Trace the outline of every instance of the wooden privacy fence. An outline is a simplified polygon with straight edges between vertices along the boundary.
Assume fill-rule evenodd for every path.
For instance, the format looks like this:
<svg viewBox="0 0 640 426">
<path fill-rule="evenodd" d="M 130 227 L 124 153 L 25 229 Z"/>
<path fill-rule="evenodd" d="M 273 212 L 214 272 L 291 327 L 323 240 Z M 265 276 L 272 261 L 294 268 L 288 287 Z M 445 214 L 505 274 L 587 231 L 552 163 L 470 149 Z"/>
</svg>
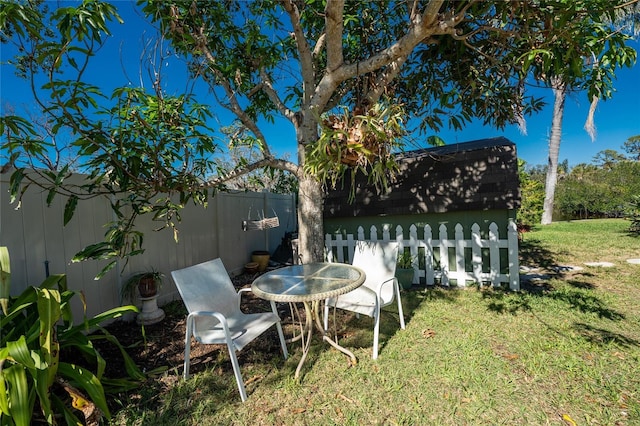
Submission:
<svg viewBox="0 0 640 426">
<path fill-rule="evenodd" d="M 467 239 L 462 224 L 456 224 L 451 239 L 450 231 L 444 223 L 439 226 L 437 238 L 434 238 L 432 227 L 428 224 L 421 228 L 421 239 L 419 235 L 419 229 L 415 224 L 410 226 L 408 238 L 405 238 L 401 225 L 396 227 L 395 236 L 391 238 L 389 226 L 383 226 L 381 238 L 375 226 L 371 226 L 368 238 L 362 225 L 357 229 L 357 238 L 352 234 L 326 234 L 325 241 L 326 256 L 328 261 L 351 262 L 357 240 L 372 241 L 397 241 L 400 253 L 408 250 L 412 256 L 414 273 L 413 284 L 433 285 L 437 283 L 446 286 L 452 285 L 465 286 L 471 282 L 479 285 L 488 284 L 497 287 L 507 282 L 511 290 L 519 290 L 518 234 L 515 222 L 511 220 L 505 233 L 505 238 L 501 239 L 498 227 L 493 221 L 488 227 L 488 238 L 482 238 L 481 228 L 476 222 L 467 232 Z"/>
</svg>

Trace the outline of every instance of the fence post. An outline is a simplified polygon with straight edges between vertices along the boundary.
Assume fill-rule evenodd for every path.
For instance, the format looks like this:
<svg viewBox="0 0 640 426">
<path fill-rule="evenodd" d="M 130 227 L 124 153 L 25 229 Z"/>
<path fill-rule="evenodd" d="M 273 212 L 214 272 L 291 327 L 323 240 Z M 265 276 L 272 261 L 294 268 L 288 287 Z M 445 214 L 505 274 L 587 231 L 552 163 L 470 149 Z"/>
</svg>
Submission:
<svg viewBox="0 0 640 426">
<path fill-rule="evenodd" d="M 369 240 L 374 242 L 378 241 L 378 235 L 376 226 L 372 225 L 370 228 L 370 236 Z"/>
<path fill-rule="evenodd" d="M 481 286 L 482 262 L 482 255 L 481 250 L 482 246 L 480 232 L 480 226 L 476 223 L 474 223 L 471 228 L 472 232 L 471 234 L 472 252 L 472 264 L 473 274 L 477 283 Z"/>
<path fill-rule="evenodd" d="M 497 223 L 493 222 L 489 226 L 489 245 L 490 255 L 491 273 L 490 273 L 492 285 L 495 287 L 500 285 L 500 267 L 499 244 L 499 235 Z"/>
<path fill-rule="evenodd" d="M 326 235 L 325 233 L 325 258 L 327 262 L 331 263 L 334 261 L 333 256 L 333 252 L 332 247 L 333 243 L 332 242 L 332 238 L 331 234 L 327 233 Z"/>
<path fill-rule="evenodd" d="M 457 282 L 458 286 L 466 287 L 466 278 L 465 257 L 464 250 L 465 246 L 465 242 L 462 224 L 459 223 L 454 226 L 455 232 L 455 242 L 456 264 L 456 268 L 455 275 Z"/>
<path fill-rule="evenodd" d="M 389 242 L 390 240 L 390 228 L 388 224 L 384 224 L 383 226 L 382 233 L 383 233 L 382 240 L 385 242 Z"/>
<path fill-rule="evenodd" d="M 339 233 L 335 235 L 336 239 L 334 243 L 333 244 L 336 248 L 336 257 L 335 261 L 340 262 L 344 262 L 344 249 L 343 234 Z"/>
<path fill-rule="evenodd" d="M 396 228 L 395 235 L 396 241 L 398 245 L 398 252 L 399 254 L 403 252 L 404 248 L 404 242 L 403 229 L 401 225 L 397 225 Z"/>
<path fill-rule="evenodd" d="M 434 262 L 434 254 L 433 245 L 432 230 L 431 226 L 427 224 L 424 228 L 425 257 L 425 281 L 426 285 L 435 285 Z"/>
<path fill-rule="evenodd" d="M 441 284 L 445 286 L 449 286 L 449 267 L 448 250 L 449 244 L 446 225 L 441 224 L 439 228 L 439 240 L 440 260 L 440 264 L 442 273 L 441 276 Z"/>
<path fill-rule="evenodd" d="M 519 268 L 518 247 L 518 238 L 517 225 L 513 219 L 509 219 L 508 230 L 508 246 L 509 268 L 509 284 L 511 290 L 519 290 L 520 288 Z"/>
<path fill-rule="evenodd" d="M 416 284 L 419 283 L 421 272 L 419 266 L 419 257 L 417 233 L 417 227 L 413 224 L 411 224 L 409 232 L 409 242 L 410 250 L 412 258 L 412 264 L 414 271 L 414 275 L 412 280 L 412 284 Z"/>
</svg>

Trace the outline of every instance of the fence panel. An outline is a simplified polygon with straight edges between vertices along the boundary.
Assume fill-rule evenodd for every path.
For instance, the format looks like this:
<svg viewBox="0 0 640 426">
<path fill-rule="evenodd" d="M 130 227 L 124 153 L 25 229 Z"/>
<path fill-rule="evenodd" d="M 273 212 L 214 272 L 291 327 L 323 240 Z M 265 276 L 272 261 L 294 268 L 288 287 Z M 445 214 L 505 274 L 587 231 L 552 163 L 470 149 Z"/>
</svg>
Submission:
<svg viewBox="0 0 640 426">
<path fill-rule="evenodd" d="M 352 234 L 340 235 L 325 234 L 325 247 L 328 261 L 349 262 L 352 258 L 356 240 L 373 241 L 396 241 L 399 245 L 399 251 L 409 249 L 414 259 L 414 285 L 423 282 L 428 285 L 440 284 L 446 286 L 453 285 L 452 280 L 458 286 L 466 286 L 469 281 L 480 285 L 487 284 L 497 287 L 507 283 L 511 290 L 519 290 L 519 270 L 517 229 L 514 221 L 510 221 L 506 231 L 506 238 L 500 239 L 499 227 L 494 223 L 489 224 L 488 239 L 482 238 L 479 224 L 473 224 L 469 232 L 470 238 L 466 240 L 464 230 L 461 224 L 455 224 L 453 231 L 453 238 L 449 238 L 449 230 L 445 224 L 439 226 L 439 239 L 433 239 L 431 225 L 425 225 L 423 229 L 423 239 L 419 238 L 416 225 L 410 225 L 408 238 L 405 238 L 403 227 L 397 226 L 395 230 L 395 236 L 391 237 L 389 228 L 385 225 L 382 230 L 382 239 L 378 238 L 379 231 L 374 225 L 370 228 L 367 236 L 363 227 L 358 227 L 356 239 Z M 488 253 L 488 262 L 484 263 L 483 249 Z M 505 249 L 507 256 L 500 255 Z"/>
<path fill-rule="evenodd" d="M 113 219 L 108 201 L 100 198 L 79 202 L 74 218 L 63 227 L 64 197 L 56 197 L 50 208 L 46 204 L 46 192 L 29 189 L 24 195 L 20 210 L 10 203 L 6 194 L 0 200 L 0 245 L 9 247 L 12 271 L 12 295 L 17 295 L 30 285 L 39 285 L 48 274 L 66 273 L 70 289 L 84 292 L 87 302 L 87 315 L 93 315 L 120 305 L 119 289 L 128 276 L 145 269 L 153 268 L 165 274 L 164 285 L 159 296 L 160 304 L 180 297 L 170 278 L 170 271 L 215 258 L 220 256 L 231 274 L 242 271 L 254 250 L 267 250 L 274 252 L 285 233 L 297 230 L 296 204 L 294 196 L 265 193 L 219 193 L 210 200 L 207 208 L 190 204 L 181 211 L 182 221 L 178 224 L 179 236 L 177 243 L 170 230 L 154 231 L 159 225 L 142 217 L 136 225 L 145 235 L 144 243 L 145 253 L 131 258 L 126 267 L 122 261 L 98 282 L 93 279 L 106 262 L 89 261 L 78 263 L 71 263 L 72 256 L 87 245 L 103 240 L 105 231 L 104 224 Z M 247 219 L 250 211 L 279 217 L 280 226 L 269 230 L 241 231 L 242 219 Z M 0 177 L 0 193 L 8 194 L 8 177 Z M 79 300 L 73 309 L 75 318 L 84 317 Z"/>
</svg>

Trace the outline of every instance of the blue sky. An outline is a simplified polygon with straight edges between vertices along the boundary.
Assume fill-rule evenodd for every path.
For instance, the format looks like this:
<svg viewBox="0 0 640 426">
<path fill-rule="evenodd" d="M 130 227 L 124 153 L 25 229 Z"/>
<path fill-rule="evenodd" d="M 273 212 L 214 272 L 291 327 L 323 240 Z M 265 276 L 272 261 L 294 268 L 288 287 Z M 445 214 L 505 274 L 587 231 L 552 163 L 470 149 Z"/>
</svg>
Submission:
<svg viewBox="0 0 640 426">
<path fill-rule="evenodd" d="M 560 152 L 560 160 L 568 159 L 571 166 L 584 162 L 590 162 L 597 153 L 606 149 L 613 149 L 622 152 L 621 146 L 629 137 L 640 134 L 640 64 L 631 69 L 623 69 L 618 72 L 613 99 L 599 102 L 595 118 L 597 137 L 593 143 L 583 127 L 590 106 L 585 93 L 574 94 L 566 101 L 563 131 Z M 114 32 L 107 45 L 98 55 L 89 73 L 98 85 L 111 88 L 128 84 L 139 85 L 140 51 L 143 42 L 140 38 L 141 29 L 148 28 L 149 33 L 153 34 L 153 29 L 137 15 L 131 2 L 118 2 L 118 10 L 127 23 L 112 28 Z M 531 165 L 547 163 L 548 139 L 552 116 L 552 93 L 549 88 L 536 93 L 544 97 L 548 104 L 542 112 L 527 118 L 527 134 L 522 134 L 518 126 L 510 126 L 501 131 L 475 122 L 467 125 L 462 132 L 444 131 L 438 134 L 448 144 L 490 137 L 503 136 L 516 143 L 519 157 Z M 5 64 L 0 69 L 1 81 L 0 94 L 2 111 L 10 104 L 20 112 L 30 108 L 32 102 L 28 96 L 28 89 L 25 82 L 19 80 Z M 269 142 L 278 156 L 288 152 L 290 159 L 295 160 L 296 145 L 293 127 L 283 120 L 270 127 L 265 132 Z M 187 90 L 186 77 L 182 64 L 174 58 L 167 58 L 162 65 L 166 86 L 175 92 Z M 213 96 L 207 94 L 206 88 L 198 87 L 198 97 L 201 102 L 214 104 Z M 218 107 L 215 111 L 219 117 L 219 124 L 226 125 L 230 123 L 230 114 Z M 2 46 L 1 56 L 3 63 L 14 52 L 7 46 Z M 631 45 L 640 52 L 640 43 L 636 41 Z"/>
<path fill-rule="evenodd" d="M 617 78 L 614 85 L 616 91 L 611 99 L 599 102 L 595 116 L 595 123 L 597 130 L 596 139 L 592 142 L 590 137 L 584 129 L 584 125 L 590 106 L 585 92 L 570 95 L 565 104 L 562 138 L 560 150 L 560 162 L 567 158 L 571 167 L 580 163 L 589 163 L 597 153 L 606 149 L 613 149 L 619 152 L 624 152 L 621 146 L 629 137 L 640 134 L 640 62 L 633 67 L 621 69 L 616 74 Z M 503 136 L 516 143 L 519 157 L 531 165 L 547 164 L 548 146 L 548 138 L 551 126 L 553 107 L 553 95 L 551 89 L 542 89 L 535 95 L 544 96 L 547 104 L 543 111 L 527 118 L 527 134 L 522 134 L 517 126 L 509 126 L 502 131 L 475 123 L 468 126 L 461 132 L 443 132 L 439 135 L 448 143 L 462 142 L 486 137 Z M 640 42 L 634 41 L 631 45 L 640 53 Z"/>
</svg>

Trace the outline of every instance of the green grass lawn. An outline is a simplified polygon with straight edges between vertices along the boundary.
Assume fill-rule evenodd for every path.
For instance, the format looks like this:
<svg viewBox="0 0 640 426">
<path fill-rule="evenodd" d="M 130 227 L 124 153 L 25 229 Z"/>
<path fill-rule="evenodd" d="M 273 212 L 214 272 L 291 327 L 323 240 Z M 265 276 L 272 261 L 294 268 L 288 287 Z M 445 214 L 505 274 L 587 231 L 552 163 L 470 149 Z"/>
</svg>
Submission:
<svg viewBox="0 0 640 426">
<path fill-rule="evenodd" d="M 159 394 L 143 395 L 142 401 L 122 401 L 123 408 L 115 415 L 112 424 L 193 425 L 306 425 L 371 425 L 468 425 L 640 425 L 640 265 L 626 263 L 627 258 L 640 258 L 640 239 L 627 235 L 628 222 L 620 220 L 595 220 L 559 223 L 525 234 L 521 249 L 522 265 L 534 266 L 575 265 L 585 269 L 552 275 L 549 279 L 527 285 L 519 293 L 482 289 L 450 290 L 436 287 L 403 293 L 407 330 L 400 331 L 394 310 L 383 313 L 380 358 L 371 361 L 372 321 L 368 318 L 342 317 L 340 343 L 354 351 L 360 363 L 350 368 L 344 355 L 316 341 L 304 366 L 301 384 L 292 379 L 300 354 L 299 343 L 290 345 L 291 358 L 284 363 L 281 356 L 240 358 L 249 397 L 247 403 L 241 403 L 227 357 L 211 361 L 211 369 L 186 381 L 174 380 L 179 371 L 166 372 L 167 387 Z M 614 268 L 586 267 L 584 262 L 614 262 Z M 259 341 L 247 350 L 260 352 Z"/>
</svg>

